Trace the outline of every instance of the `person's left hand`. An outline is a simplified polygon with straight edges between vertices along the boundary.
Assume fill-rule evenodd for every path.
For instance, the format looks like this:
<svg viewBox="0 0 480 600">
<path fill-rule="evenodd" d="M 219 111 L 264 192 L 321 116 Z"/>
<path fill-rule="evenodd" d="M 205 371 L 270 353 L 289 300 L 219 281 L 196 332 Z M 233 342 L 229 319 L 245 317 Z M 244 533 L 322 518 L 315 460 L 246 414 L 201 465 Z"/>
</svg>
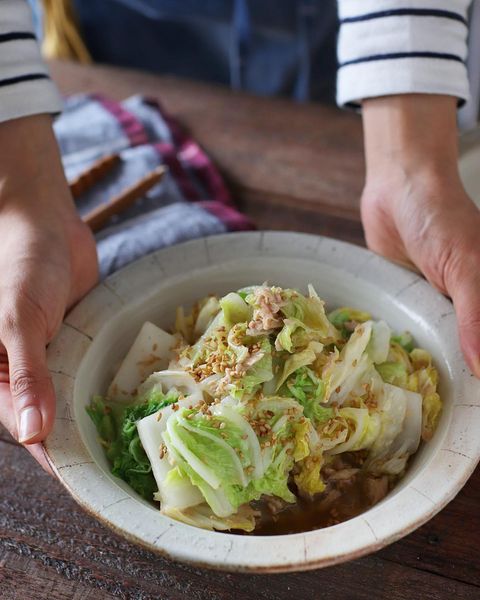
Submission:
<svg viewBox="0 0 480 600">
<path fill-rule="evenodd" d="M 421 94 L 407 94 L 396 96 L 369 99 L 363 103 L 363 115 L 367 170 L 367 177 L 361 203 L 362 219 L 368 246 L 374 251 L 392 260 L 420 271 L 433 286 L 453 300 L 457 317 L 460 340 L 465 357 L 473 373 L 480 378 L 480 212 L 465 192 L 458 171 L 458 162 L 456 114 L 457 103 L 455 97 Z"/>
<path fill-rule="evenodd" d="M 439 173 L 423 172 L 420 168 L 417 173 L 402 181 L 401 175 L 388 174 L 373 181 L 365 188 L 362 199 L 362 217 L 368 246 L 376 252 L 394 261 L 419 270 L 434 287 L 452 298 L 457 316 L 459 335 L 465 357 L 473 373 L 480 378 L 480 212 L 465 192 L 457 176 Z"/>
</svg>

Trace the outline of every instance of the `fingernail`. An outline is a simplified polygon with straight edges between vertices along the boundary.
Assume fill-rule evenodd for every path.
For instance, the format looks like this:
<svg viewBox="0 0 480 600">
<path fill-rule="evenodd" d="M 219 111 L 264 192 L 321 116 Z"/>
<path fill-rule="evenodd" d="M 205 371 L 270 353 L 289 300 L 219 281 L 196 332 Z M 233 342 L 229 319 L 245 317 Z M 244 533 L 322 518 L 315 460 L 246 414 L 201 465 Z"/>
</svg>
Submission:
<svg viewBox="0 0 480 600">
<path fill-rule="evenodd" d="M 42 429 L 43 421 L 41 413 L 38 408 L 34 406 L 23 408 L 19 415 L 19 443 L 26 443 L 40 433 Z"/>
<path fill-rule="evenodd" d="M 480 378 L 480 356 L 477 356 L 472 359 L 472 370 L 474 375 L 478 378 Z"/>
</svg>

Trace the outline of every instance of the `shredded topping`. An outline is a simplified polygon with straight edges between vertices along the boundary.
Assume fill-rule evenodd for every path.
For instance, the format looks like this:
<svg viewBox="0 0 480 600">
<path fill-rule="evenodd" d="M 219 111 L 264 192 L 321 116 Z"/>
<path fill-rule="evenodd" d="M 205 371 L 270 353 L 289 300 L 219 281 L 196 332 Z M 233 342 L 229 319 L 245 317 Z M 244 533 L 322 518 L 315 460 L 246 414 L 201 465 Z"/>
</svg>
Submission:
<svg viewBox="0 0 480 600">
<path fill-rule="evenodd" d="M 247 334 L 252 335 L 256 335 L 260 333 L 270 332 L 276 328 L 282 327 L 283 321 L 279 314 L 281 309 L 285 302 L 282 297 L 280 288 L 271 288 L 266 286 L 257 288 L 254 293 L 255 303 L 256 307 L 253 314 L 253 318 L 248 324 Z"/>
</svg>

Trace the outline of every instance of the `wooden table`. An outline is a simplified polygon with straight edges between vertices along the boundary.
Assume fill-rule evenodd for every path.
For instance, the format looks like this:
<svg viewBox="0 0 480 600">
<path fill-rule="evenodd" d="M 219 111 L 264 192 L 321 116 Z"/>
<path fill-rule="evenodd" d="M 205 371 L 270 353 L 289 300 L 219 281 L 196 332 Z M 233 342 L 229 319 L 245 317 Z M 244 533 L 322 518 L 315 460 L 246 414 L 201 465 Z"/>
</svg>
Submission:
<svg viewBox="0 0 480 600">
<path fill-rule="evenodd" d="M 269 576 L 226 574 L 197 569 L 167 561 L 123 540 L 83 512 L 58 483 L 42 472 L 26 452 L 4 432 L 0 430 L 0 599 L 5 600 L 102 600 L 107 598 L 216 600 L 243 599 L 403 600 L 480 599 L 480 469 L 476 472 L 455 500 L 430 522 L 406 538 L 369 557 L 324 570 Z M 221 168 L 232 189 L 240 207 L 255 219 L 259 227 L 317 232 L 362 244 L 363 239 L 359 218 L 358 200 L 364 171 L 359 118 L 334 109 L 252 97 L 201 84 L 107 68 L 87 68 L 64 64 L 53 64 L 53 75 L 63 92 L 102 92 L 119 99 L 138 92 L 156 97 L 192 131 Z"/>
</svg>

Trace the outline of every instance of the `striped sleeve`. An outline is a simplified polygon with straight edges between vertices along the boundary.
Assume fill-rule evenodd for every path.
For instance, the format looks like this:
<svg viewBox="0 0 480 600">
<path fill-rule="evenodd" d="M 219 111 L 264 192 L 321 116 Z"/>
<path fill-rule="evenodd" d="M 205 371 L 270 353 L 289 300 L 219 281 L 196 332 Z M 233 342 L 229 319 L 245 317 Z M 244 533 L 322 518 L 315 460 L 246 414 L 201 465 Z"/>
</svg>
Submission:
<svg viewBox="0 0 480 600">
<path fill-rule="evenodd" d="M 55 113 L 61 111 L 62 105 L 61 98 L 55 86 L 49 77 L 46 66 L 42 60 L 38 44 L 33 31 L 32 16 L 26 0 L 0 0 L 0 122 L 24 116 L 43 113 Z"/>
<path fill-rule="evenodd" d="M 339 105 L 358 107 L 365 98 L 408 93 L 428 93 L 456 96 L 462 104 L 469 96 L 467 72 L 465 64 L 467 52 L 467 11 L 471 0 L 338 0 L 340 25 L 338 45 L 338 56 L 337 101 Z"/>
</svg>

